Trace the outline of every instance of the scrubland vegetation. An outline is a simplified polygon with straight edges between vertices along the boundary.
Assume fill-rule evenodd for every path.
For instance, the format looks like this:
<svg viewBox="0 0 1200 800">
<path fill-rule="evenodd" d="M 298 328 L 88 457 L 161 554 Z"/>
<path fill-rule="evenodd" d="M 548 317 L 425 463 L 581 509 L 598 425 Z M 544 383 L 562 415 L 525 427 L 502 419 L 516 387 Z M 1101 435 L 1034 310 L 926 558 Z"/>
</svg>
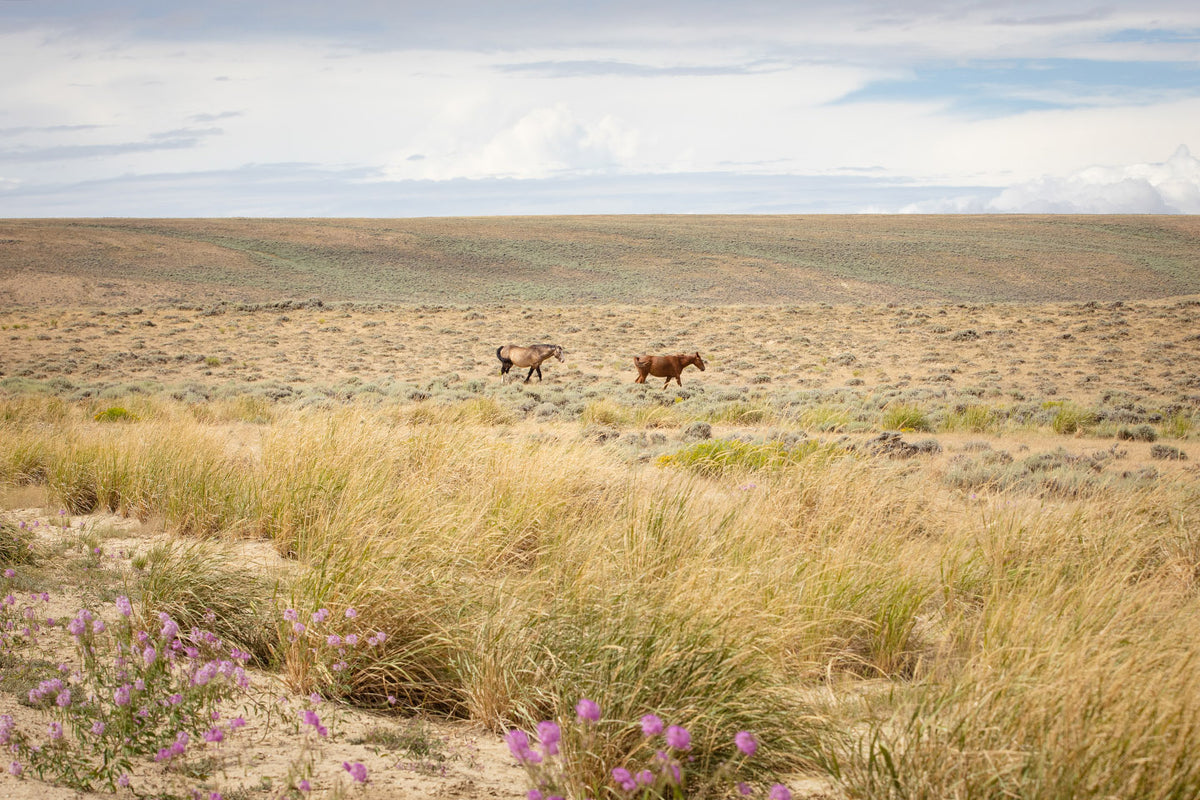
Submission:
<svg viewBox="0 0 1200 800">
<path fill-rule="evenodd" d="M 1081 458 L 1062 450 L 1015 460 L 981 444 L 934 463 L 924 451 L 903 459 L 874 439 L 703 438 L 705 426 L 649 427 L 672 434 L 670 450 L 655 462 L 632 461 L 620 437 L 598 444 L 595 423 L 559 426 L 530 438 L 507 417 L 417 404 L 271 409 L 269 422 L 249 404 L 203 406 L 134 398 L 126 415 L 47 398 L 7 401 L 0 476 L 8 485 L 43 484 L 54 504 L 73 516 L 108 511 L 161 522 L 181 535 L 211 542 L 240 537 L 264 538 L 296 567 L 272 581 L 181 580 L 230 567 L 180 567 L 189 550 L 151 553 L 182 585 L 165 587 L 162 569 L 144 571 L 143 602 L 182 621 L 209 620 L 259 662 L 281 672 L 294 690 L 374 708 L 406 708 L 479 721 L 498 731 L 566 715 L 580 696 L 598 701 L 611 724 L 597 758 L 575 763 L 589 786 L 639 744 L 632 722 L 650 710 L 691 730 L 699 775 L 730 759 L 734 731 L 753 730 L 764 746 L 752 766 L 761 779 L 798 772 L 827 774 L 848 796 L 1188 796 L 1200 789 L 1200 775 L 1189 756 L 1200 743 L 1200 693 L 1195 688 L 1200 484 L 1191 471 L 1121 470 L 1119 445 Z M 386 640 L 347 659 L 312 636 L 386 633 Z M 305 617 L 322 607 L 343 623 L 296 637 L 282 614 L 296 608 Z"/>
<path fill-rule="evenodd" d="M 529 731 L 508 743 L 533 783 L 506 786 L 581 797 L 702 796 L 795 794 L 855 798 L 1193 798 L 1200 794 L 1200 426 L 1198 302 L 1188 299 L 1002 304 L 954 302 L 829 306 L 421 305 L 352 302 L 200 303 L 193 298 L 141 308 L 27 305 L 0 314 L 9 345 L 0 376 L 1 587 L 0 698 L 20 698 L 20 713 L 0 725 L 14 773 L 77 788 L 167 796 L 292 797 L 370 792 L 386 762 L 352 759 L 321 772 L 337 711 L 368 710 L 381 721 L 462 719 L 492 732 Z M 564 343 L 567 363 L 548 362 L 542 384 L 500 381 L 494 346 L 509 340 Z M 634 352 L 700 349 L 710 368 L 684 372 L 682 388 L 632 385 Z M 253 765 L 232 776 L 236 741 L 274 726 L 290 727 L 289 759 L 270 776 Z M 424 766 L 439 757 L 432 737 L 375 727 L 361 739 Z M 98 522 L 124 517 L 164 536 L 134 541 Z M 243 677 L 296 699 L 285 710 L 245 690 Z M 534 258 L 510 242 L 510 258 Z"/>
</svg>

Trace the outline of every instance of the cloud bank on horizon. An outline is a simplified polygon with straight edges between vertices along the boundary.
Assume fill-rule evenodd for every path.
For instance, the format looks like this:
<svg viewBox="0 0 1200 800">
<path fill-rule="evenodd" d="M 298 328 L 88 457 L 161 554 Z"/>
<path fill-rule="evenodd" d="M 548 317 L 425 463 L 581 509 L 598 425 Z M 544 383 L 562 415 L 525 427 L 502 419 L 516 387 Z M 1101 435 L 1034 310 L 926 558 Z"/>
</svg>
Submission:
<svg viewBox="0 0 1200 800">
<path fill-rule="evenodd" d="M 737 4 L 675 0 L 546 3 L 542 0 L 424 2 L 215 0 L 200 7 L 171 0 L 0 0 L 0 216 L 420 216 L 569 213 L 1200 213 L 1200 34 L 1200 7 L 1189 0 L 1147 0 L 1128 10 L 1076 0 L 974 4 L 934 0 L 912 2 L 745 0 Z"/>
</svg>

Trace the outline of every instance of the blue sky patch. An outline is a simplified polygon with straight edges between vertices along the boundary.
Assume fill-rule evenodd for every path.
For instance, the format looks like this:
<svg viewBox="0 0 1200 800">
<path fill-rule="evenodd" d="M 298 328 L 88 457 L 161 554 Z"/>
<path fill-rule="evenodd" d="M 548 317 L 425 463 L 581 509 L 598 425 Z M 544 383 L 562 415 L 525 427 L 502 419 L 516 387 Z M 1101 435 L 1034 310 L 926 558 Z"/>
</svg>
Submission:
<svg viewBox="0 0 1200 800">
<path fill-rule="evenodd" d="M 1200 68 L 1196 64 L 1158 61 L 1109 61 L 1070 59 L 976 61 L 967 65 L 929 65 L 914 69 L 908 78 L 876 81 L 839 99 L 836 103 L 943 101 L 952 113 L 974 116 L 1002 116 L 1031 111 L 1148 103 L 1175 97 L 1200 95 Z"/>
</svg>

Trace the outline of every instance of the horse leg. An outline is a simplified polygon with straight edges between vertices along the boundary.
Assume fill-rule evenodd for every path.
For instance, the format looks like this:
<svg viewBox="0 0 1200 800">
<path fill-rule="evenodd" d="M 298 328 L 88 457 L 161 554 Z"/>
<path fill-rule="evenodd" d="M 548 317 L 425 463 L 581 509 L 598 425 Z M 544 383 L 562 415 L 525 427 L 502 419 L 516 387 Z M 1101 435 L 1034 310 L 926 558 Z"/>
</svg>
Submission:
<svg viewBox="0 0 1200 800">
<path fill-rule="evenodd" d="M 524 383 L 528 383 L 534 372 L 537 366 L 531 366 L 528 373 Z"/>
<path fill-rule="evenodd" d="M 539 380 L 539 383 L 542 382 L 542 374 L 540 368 L 540 364 L 539 364 L 535 366 Z"/>
<path fill-rule="evenodd" d="M 668 376 L 665 381 L 663 389 L 665 390 L 668 387 L 670 382 L 672 378 Z"/>
</svg>

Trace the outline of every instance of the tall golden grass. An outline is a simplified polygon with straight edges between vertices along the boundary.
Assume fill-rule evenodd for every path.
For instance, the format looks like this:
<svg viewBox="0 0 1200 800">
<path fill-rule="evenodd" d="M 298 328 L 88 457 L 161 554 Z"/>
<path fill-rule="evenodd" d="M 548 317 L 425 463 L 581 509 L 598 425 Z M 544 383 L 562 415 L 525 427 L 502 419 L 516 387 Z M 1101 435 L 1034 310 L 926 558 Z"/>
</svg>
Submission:
<svg viewBox="0 0 1200 800">
<path fill-rule="evenodd" d="M 598 701 L 605 711 L 607 764 L 617 763 L 637 746 L 636 718 L 650 710 L 692 729 L 699 769 L 711 769 L 730 754 L 735 730 L 754 729 L 764 742 L 761 770 L 825 770 L 853 797 L 1194 797 L 1199 795 L 1200 701 L 1200 486 L 1188 479 L 1110 485 L 1084 501 L 998 492 L 968 497 L 945 486 L 935 468 L 821 448 L 811 457 L 766 460 L 714 471 L 648 464 L 631 466 L 584 436 L 582 424 L 561 424 L 552 436 L 521 438 L 491 411 L 381 406 L 315 410 L 276 408 L 253 424 L 159 400 L 127 405 L 137 421 L 98 423 L 89 407 L 23 399 L 0 407 L 0 481 L 43 483 L 71 514 L 99 509 L 163 520 L 180 533 L 203 537 L 263 537 L 298 566 L 278 596 L 298 611 L 357 609 L 356 626 L 388 633 L 386 643 L 336 674 L 315 654 L 320 647 L 281 628 L 277 660 L 295 686 L 377 706 L 397 697 L 403 705 L 474 718 L 496 729 L 567 713 L 581 695 Z"/>
</svg>

